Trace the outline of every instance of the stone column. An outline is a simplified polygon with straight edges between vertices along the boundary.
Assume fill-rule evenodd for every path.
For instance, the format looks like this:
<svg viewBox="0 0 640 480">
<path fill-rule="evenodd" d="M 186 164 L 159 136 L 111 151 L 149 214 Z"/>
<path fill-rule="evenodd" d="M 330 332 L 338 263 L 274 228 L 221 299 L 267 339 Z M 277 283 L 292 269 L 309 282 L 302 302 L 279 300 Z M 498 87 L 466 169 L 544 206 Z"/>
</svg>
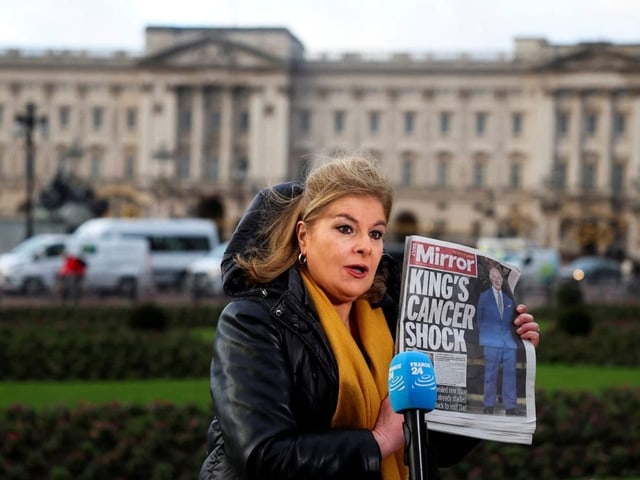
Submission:
<svg viewBox="0 0 640 480">
<path fill-rule="evenodd" d="M 490 140 L 494 153 L 494 158 L 486 164 L 485 180 L 486 186 L 490 188 L 495 187 L 499 191 L 504 188 L 509 184 L 509 178 L 511 167 L 509 153 L 505 147 L 507 140 L 512 137 L 510 126 L 510 112 L 507 101 L 507 92 L 499 88 L 494 94 L 493 102 L 494 106 L 493 110 L 489 108 L 483 108 L 487 113 L 486 125 L 484 135 L 489 140 L 482 140 L 486 145 Z M 497 183 L 491 186 L 491 164 L 495 170 L 497 166 L 497 171 L 495 177 Z"/>
<path fill-rule="evenodd" d="M 629 162 L 628 175 L 630 176 L 629 183 L 635 190 L 633 193 L 631 201 L 640 203 L 640 89 L 633 91 L 632 96 L 628 127 L 629 145 Z M 640 210 L 636 214 L 633 208 L 630 217 L 626 248 L 628 252 L 633 252 L 640 249 Z"/>
<path fill-rule="evenodd" d="M 567 168 L 567 190 L 570 192 L 580 191 L 581 187 L 582 157 L 583 121 L 583 110 L 582 99 L 579 92 L 574 92 L 571 99 L 571 107 L 569 113 L 569 153 Z"/>
<path fill-rule="evenodd" d="M 162 110 L 162 114 L 158 120 L 157 142 L 156 147 L 158 148 L 166 146 L 167 150 L 172 157 L 169 161 L 168 176 L 173 177 L 176 172 L 176 160 L 175 156 L 177 149 L 178 113 L 178 101 L 176 87 L 167 85 Z"/>
<path fill-rule="evenodd" d="M 472 140 L 474 133 L 473 123 L 476 118 L 472 115 L 473 111 L 470 105 L 470 99 L 471 93 L 467 88 L 462 88 L 457 93 L 457 107 L 452 120 L 452 141 L 458 143 L 457 151 L 450 165 L 449 178 L 449 187 L 457 186 L 468 185 L 470 179 L 468 166 L 471 162 L 469 146 Z M 497 225 L 495 225 L 495 220 L 499 215 L 498 208 L 496 208 L 496 214 L 490 222 L 494 225 L 490 228 L 495 232 L 497 231 Z"/>
<path fill-rule="evenodd" d="M 271 118 L 274 127 L 274 131 L 278 132 L 275 143 L 274 150 L 274 154 L 278 166 L 277 170 L 272 172 L 268 181 L 282 181 L 289 180 L 291 170 L 289 154 L 290 137 L 290 132 L 291 90 L 289 85 L 284 85 L 276 87 L 274 107 L 274 112 Z"/>
<path fill-rule="evenodd" d="M 79 158 L 75 158 L 71 159 L 72 165 L 68 165 L 75 174 L 88 175 L 88 170 L 84 164 L 84 159 L 88 157 L 86 156 L 87 149 L 86 140 L 89 134 L 87 126 L 91 124 L 90 112 L 87 105 L 87 85 L 83 84 L 78 84 L 76 88 L 77 108 L 77 114 L 75 117 L 75 125 L 73 129 L 75 133 L 73 141 L 78 140 L 82 153 Z"/>
<path fill-rule="evenodd" d="M 556 108 L 555 108 L 553 90 L 542 91 L 533 100 L 532 105 L 537 105 L 536 111 L 537 119 L 536 125 L 531 125 L 535 130 L 526 132 L 527 142 L 532 156 L 528 160 L 527 165 L 530 169 L 531 179 L 531 187 L 537 190 L 541 190 L 545 187 L 544 183 L 548 178 L 550 181 L 553 171 L 555 158 L 555 143 L 556 133 L 553 126 L 557 129 L 557 124 L 555 116 Z M 523 181 L 528 182 L 526 176 Z M 527 126 L 525 122 L 525 130 Z"/>
<path fill-rule="evenodd" d="M 106 124 L 108 143 L 106 144 L 103 159 L 103 171 L 102 173 L 106 180 L 111 180 L 123 177 L 124 167 L 124 155 L 122 147 L 122 141 L 126 127 L 126 120 L 123 116 L 123 109 L 121 108 L 120 101 L 122 97 L 122 85 L 114 84 L 109 87 L 109 97 L 111 108 L 111 113 L 106 108 L 105 115 L 112 115 L 111 124 Z"/>
<path fill-rule="evenodd" d="M 631 108 L 629 118 L 630 121 L 627 129 L 629 138 L 629 149 L 630 153 L 629 164 L 630 169 L 629 173 L 632 179 L 637 179 L 640 183 L 640 88 L 634 92 L 631 102 Z"/>
<path fill-rule="evenodd" d="M 289 169 L 288 145 L 289 141 L 288 133 L 289 129 L 289 98 L 288 88 L 283 85 L 272 85 L 264 89 L 253 89 L 251 96 L 251 116 L 252 139 L 250 151 L 252 158 L 251 163 L 252 169 L 251 173 L 261 187 L 281 182 L 288 179 Z"/>
<path fill-rule="evenodd" d="M 600 99 L 601 108 L 599 110 L 599 119 L 601 119 L 597 128 L 598 143 L 599 149 L 597 189 L 611 195 L 611 180 L 612 162 L 614 159 L 612 156 L 612 96 L 610 92 L 604 91 Z"/>
<path fill-rule="evenodd" d="M 249 89 L 248 111 L 249 115 L 249 126 L 247 152 L 248 168 L 247 179 L 250 183 L 259 181 L 263 181 L 268 174 L 269 169 L 275 167 L 271 149 L 272 137 L 276 132 L 270 129 L 268 124 L 270 120 L 269 116 L 272 112 L 273 107 L 265 101 L 265 88 L 256 88 L 254 87 Z"/>
<path fill-rule="evenodd" d="M 203 88 L 199 85 L 193 86 L 192 107 L 192 128 L 190 138 L 191 147 L 190 151 L 191 161 L 189 178 L 196 180 L 201 178 L 203 161 L 204 127 L 204 121 Z"/>
<path fill-rule="evenodd" d="M 220 130 L 219 165 L 219 180 L 221 184 L 228 185 L 231 178 L 232 147 L 233 119 L 233 106 L 232 89 L 230 85 L 221 87 L 221 107 Z"/>
<path fill-rule="evenodd" d="M 153 107 L 152 89 L 150 85 L 146 85 L 141 88 L 141 93 L 139 99 L 139 141 L 137 155 L 138 170 L 137 175 L 139 181 L 146 185 L 154 175 L 154 167 L 153 150 L 157 145 L 156 122 Z"/>
<path fill-rule="evenodd" d="M 434 91 L 431 89 L 427 89 L 422 92 L 421 112 L 426 121 L 423 122 L 424 132 L 424 137 L 420 139 L 420 147 L 417 160 L 416 180 L 415 185 L 428 188 L 430 183 L 433 183 L 432 167 L 436 160 L 435 140 L 438 134 L 439 118 L 437 109 L 434 106 Z"/>
</svg>

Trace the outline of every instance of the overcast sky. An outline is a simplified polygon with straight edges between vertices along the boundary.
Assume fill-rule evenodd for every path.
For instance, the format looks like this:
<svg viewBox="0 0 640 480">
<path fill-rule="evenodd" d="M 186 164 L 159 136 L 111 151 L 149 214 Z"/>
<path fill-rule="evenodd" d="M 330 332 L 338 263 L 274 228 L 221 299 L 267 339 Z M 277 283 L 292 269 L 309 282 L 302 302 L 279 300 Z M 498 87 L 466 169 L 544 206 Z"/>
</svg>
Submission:
<svg viewBox="0 0 640 480">
<path fill-rule="evenodd" d="M 508 52 L 512 50 L 514 37 L 544 37 L 553 43 L 564 44 L 582 41 L 606 41 L 630 43 L 640 43 L 640 0 L 309 0 L 0 0 L 0 48 L 119 50 L 141 52 L 144 47 L 144 28 L 149 25 L 186 26 L 286 27 L 300 39 L 309 53 L 354 51 L 367 52 L 410 51 L 421 52 L 435 51 Z"/>
</svg>

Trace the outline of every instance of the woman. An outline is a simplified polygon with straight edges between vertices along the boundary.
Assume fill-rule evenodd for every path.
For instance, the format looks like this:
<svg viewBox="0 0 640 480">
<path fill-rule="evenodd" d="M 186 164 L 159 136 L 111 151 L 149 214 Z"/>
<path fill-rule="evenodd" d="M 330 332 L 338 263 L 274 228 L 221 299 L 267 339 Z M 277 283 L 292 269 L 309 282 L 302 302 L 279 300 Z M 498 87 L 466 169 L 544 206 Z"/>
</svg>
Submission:
<svg viewBox="0 0 640 480">
<path fill-rule="evenodd" d="M 214 345 L 210 385 L 215 415 L 208 434 L 209 454 L 200 471 L 200 479 L 370 479 L 399 480 L 407 477 L 402 455 L 402 417 L 392 411 L 387 394 L 388 367 L 393 354 L 393 337 L 397 300 L 387 293 L 398 289 L 399 275 L 393 260 L 383 253 L 383 242 L 392 205 L 392 189 L 372 162 L 365 159 L 352 157 L 330 161 L 312 172 L 304 185 L 288 183 L 260 193 L 247 210 L 231 240 L 223 261 L 224 291 L 233 298 L 219 318 Z M 434 432 L 431 436 L 430 470 L 437 476 L 437 467 L 457 462 L 477 440 Z M 522 338 L 534 338 L 537 325 L 522 305 L 516 320 Z"/>
</svg>

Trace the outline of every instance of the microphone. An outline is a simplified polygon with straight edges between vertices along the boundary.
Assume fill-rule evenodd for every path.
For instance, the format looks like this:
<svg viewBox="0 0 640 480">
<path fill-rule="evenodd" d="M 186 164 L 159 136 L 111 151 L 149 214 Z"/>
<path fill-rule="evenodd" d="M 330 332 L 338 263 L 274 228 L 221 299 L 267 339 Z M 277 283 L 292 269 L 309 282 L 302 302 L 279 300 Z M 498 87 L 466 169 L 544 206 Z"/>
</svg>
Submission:
<svg viewBox="0 0 640 480">
<path fill-rule="evenodd" d="M 405 351 L 397 354 L 393 357 L 389 369 L 388 385 L 390 402 L 395 413 L 404 413 L 405 463 L 409 468 L 410 480 L 426 480 L 428 476 L 428 436 L 427 425 L 424 415 L 435 408 L 437 393 L 437 385 L 431 359 L 426 353 L 418 351 Z"/>
</svg>

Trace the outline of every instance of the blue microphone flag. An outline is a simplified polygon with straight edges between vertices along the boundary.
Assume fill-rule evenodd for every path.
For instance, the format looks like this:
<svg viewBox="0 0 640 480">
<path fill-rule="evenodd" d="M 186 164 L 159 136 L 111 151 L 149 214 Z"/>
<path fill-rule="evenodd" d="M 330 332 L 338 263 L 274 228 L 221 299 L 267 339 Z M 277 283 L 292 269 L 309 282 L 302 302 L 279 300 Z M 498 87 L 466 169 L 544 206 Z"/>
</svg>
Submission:
<svg viewBox="0 0 640 480">
<path fill-rule="evenodd" d="M 388 385 L 390 401 L 393 410 L 398 413 L 410 410 L 423 410 L 430 411 L 435 408 L 437 393 L 437 386 L 432 361 L 426 353 L 418 351 L 405 351 L 397 354 L 393 357 L 389 369 Z"/>
</svg>

